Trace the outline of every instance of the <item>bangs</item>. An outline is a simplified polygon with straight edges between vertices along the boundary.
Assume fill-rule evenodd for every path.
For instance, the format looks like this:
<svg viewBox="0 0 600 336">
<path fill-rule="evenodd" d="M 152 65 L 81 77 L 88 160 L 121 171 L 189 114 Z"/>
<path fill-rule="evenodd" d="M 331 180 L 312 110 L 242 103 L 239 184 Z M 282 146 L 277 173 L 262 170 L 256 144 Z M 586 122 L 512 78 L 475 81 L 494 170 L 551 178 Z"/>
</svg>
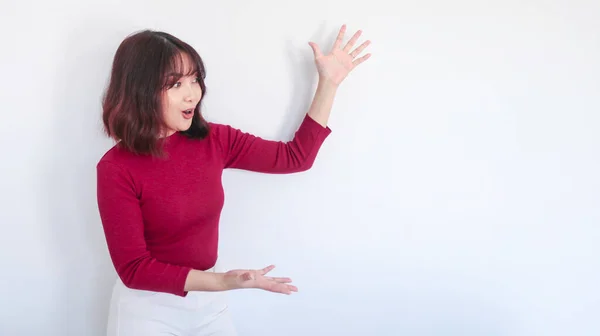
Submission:
<svg viewBox="0 0 600 336">
<path fill-rule="evenodd" d="M 204 78 L 203 73 L 203 69 L 200 68 L 199 62 L 195 62 L 194 57 L 185 51 L 177 50 L 169 59 L 164 68 L 163 87 L 168 89 L 183 77 L 188 76 L 195 76 Z"/>
</svg>

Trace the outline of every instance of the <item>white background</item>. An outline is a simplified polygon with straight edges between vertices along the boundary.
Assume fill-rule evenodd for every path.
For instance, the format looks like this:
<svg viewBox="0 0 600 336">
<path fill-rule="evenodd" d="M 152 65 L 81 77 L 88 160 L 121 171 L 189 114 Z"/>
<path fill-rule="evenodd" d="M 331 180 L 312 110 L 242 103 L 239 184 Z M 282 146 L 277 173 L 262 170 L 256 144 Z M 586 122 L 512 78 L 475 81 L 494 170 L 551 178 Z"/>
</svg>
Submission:
<svg viewBox="0 0 600 336">
<path fill-rule="evenodd" d="M 276 263 L 274 274 L 292 277 L 301 291 L 292 297 L 250 290 L 228 293 L 240 335 L 395 335 L 578 336 L 600 334 L 600 209 L 600 98 L 600 2 L 589 0 L 521 1 L 513 0 L 339 1 L 77 1 L 47 1 L 3 1 L 0 12 L 1 38 L 1 181 L 0 335 L 103 335 L 114 272 L 107 253 L 95 200 L 95 164 L 112 143 L 102 135 L 100 102 L 116 47 L 126 35 L 143 28 L 166 30 L 195 46 L 206 62 L 208 71 L 205 113 L 209 120 L 223 122 L 269 139 L 290 140 L 312 98 L 316 74 L 308 41 L 314 40 L 327 51 L 342 23 L 348 23 L 348 35 L 361 28 L 374 56 L 353 72 L 341 86 L 329 124 L 333 131 L 310 172 L 282 177 L 229 170 L 223 177 L 227 195 L 221 226 L 220 268 L 256 268 Z"/>
</svg>

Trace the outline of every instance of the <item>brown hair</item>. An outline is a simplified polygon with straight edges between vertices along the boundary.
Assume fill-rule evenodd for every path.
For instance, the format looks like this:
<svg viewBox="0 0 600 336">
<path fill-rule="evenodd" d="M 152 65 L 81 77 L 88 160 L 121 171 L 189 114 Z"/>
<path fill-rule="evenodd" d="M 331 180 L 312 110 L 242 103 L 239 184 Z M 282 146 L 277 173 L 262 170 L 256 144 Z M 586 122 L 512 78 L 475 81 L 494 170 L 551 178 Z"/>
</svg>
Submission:
<svg viewBox="0 0 600 336">
<path fill-rule="evenodd" d="M 202 97 L 195 110 L 191 126 L 188 130 L 180 132 L 192 138 L 204 138 L 208 133 L 208 125 L 200 113 L 200 107 L 206 92 L 205 80 L 206 72 L 202 59 L 193 47 L 173 36 L 164 32 L 146 30 L 127 36 L 119 46 L 114 57 L 109 83 L 102 101 L 104 132 L 110 137 L 117 141 L 120 146 L 136 154 L 162 155 L 160 136 L 165 127 L 162 115 L 162 103 L 164 91 L 180 78 L 186 75 L 197 74 L 202 91 Z M 193 67 L 185 74 L 181 71 L 184 69 L 183 58 L 184 53 L 193 61 Z M 174 78 L 173 73 L 177 74 Z"/>
</svg>

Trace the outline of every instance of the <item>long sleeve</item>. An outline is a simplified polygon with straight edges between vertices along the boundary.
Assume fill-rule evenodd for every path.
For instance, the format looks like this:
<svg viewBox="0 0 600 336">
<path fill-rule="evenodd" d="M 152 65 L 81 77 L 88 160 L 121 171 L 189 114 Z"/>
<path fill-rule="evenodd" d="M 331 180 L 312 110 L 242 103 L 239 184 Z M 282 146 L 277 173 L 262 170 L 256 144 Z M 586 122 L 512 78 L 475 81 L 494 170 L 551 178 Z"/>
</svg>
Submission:
<svg viewBox="0 0 600 336">
<path fill-rule="evenodd" d="M 161 262 L 152 257 L 148 251 L 144 236 L 144 227 L 142 214 L 134 183 L 128 172 L 116 164 L 109 161 L 100 161 L 97 166 L 97 202 L 110 256 L 117 272 L 125 285 L 131 288 L 171 293 L 176 295 L 183 296 L 187 294 L 184 290 L 187 275 L 191 268 L 173 265 Z"/>
<path fill-rule="evenodd" d="M 305 171 L 312 167 L 321 146 L 332 130 L 328 127 L 324 127 L 315 121 L 307 113 L 292 140 L 288 142 L 266 140 L 226 125 L 214 125 L 217 139 L 221 147 L 223 158 L 224 168 L 234 168 L 266 173 L 284 174 Z"/>
</svg>

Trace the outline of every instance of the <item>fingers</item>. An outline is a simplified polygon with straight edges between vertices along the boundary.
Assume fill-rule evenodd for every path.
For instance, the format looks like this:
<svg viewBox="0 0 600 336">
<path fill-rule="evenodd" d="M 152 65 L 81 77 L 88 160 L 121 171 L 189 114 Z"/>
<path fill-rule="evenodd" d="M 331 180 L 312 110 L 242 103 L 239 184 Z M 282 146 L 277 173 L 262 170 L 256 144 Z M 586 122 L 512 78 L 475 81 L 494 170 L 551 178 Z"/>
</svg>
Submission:
<svg viewBox="0 0 600 336">
<path fill-rule="evenodd" d="M 272 282 L 271 283 L 270 290 L 276 292 L 290 295 L 293 292 L 298 292 L 298 288 L 295 286 L 288 283 L 292 282 L 290 278 L 280 277 L 277 278 L 270 278 L 274 281 Z"/>
<path fill-rule="evenodd" d="M 343 50 L 347 53 L 354 45 L 362 33 L 362 31 L 360 30 L 358 30 L 349 41 L 348 41 Z"/>
<path fill-rule="evenodd" d="M 368 40 L 364 42 L 358 47 L 353 51 L 350 54 L 353 59 L 357 57 L 371 42 L 372 41 Z"/>
<path fill-rule="evenodd" d="M 273 281 L 280 283 L 290 283 L 293 281 L 290 278 L 286 277 L 267 277 L 268 280 Z"/>
<path fill-rule="evenodd" d="M 266 274 L 275 268 L 275 266 L 274 265 L 270 265 L 258 271 L 260 273 L 258 274 L 264 275 Z"/>
<path fill-rule="evenodd" d="M 255 271 L 261 276 L 257 276 L 256 279 L 252 276 L 252 272 L 243 273 L 242 278 L 245 280 L 256 280 L 258 281 L 252 285 L 268 291 L 285 294 L 290 294 L 293 292 L 298 292 L 298 288 L 294 285 L 290 285 L 292 279 L 288 277 L 269 277 L 263 276 L 274 269 L 276 267 L 274 265 L 270 265 L 262 269 Z"/>
<path fill-rule="evenodd" d="M 275 265 L 270 265 L 258 271 L 261 274 L 259 275 L 264 275 L 272 271 L 275 267 Z"/>
<path fill-rule="evenodd" d="M 267 281 L 259 281 L 256 287 L 258 287 L 271 292 L 285 294 L 290 294 L 293 292 L 298 292 L 298 288 L 296 286 L 289 284 L 293 281 L 287 277 L 264 277 L 263 279 Z"/>
<path fill-rule="evenodd" d="M 354 46 L 359 38 L 362 34 L 362 30 L 358 30 L 347 43 L 344 47 L 343 51 L 349 54 L 353 59 L 357 57 L 362 51 L 371 44 L 370 40 L 365 41 L 358 47 L 351 52 L 350 51 Z M 343 34 L 346 29 L 346 25 L 343 25 L 337 38 L 335 44 L 335 48 L 339 48 L 341 44 L 343 38 Z M 353 61 L 353 65 L 357 66 L 363 62 L 370 58 L 371 54 L 366 55 Z"/>
<path fill-rule="evenodd" d="M 337 49 L 341 46 L 346 29 L 346 25 L 344 23 L 340 29 L 333 47 L 333 49 Z"/>
<path fill-rule="evenodd" d="M 284 284 L 279 284 L 275 286 L 274 286 L 267 290 L 277 293 L 285 294 L 289 295 L 290 294 L 293 292 L 298 292 L 298 288 L 296 286 Z"/>
<path fill-rule="evenodd" d="M 365 61 L 370 58 L 371 54 L 369 53 L 353 61 L 354 68 L 355 67 L 359 65 Z"/>
<path fill-rule="evenodd" d="M 314 57 L 317 58 L 323 56 L 322 52 L 317 44 L 313 42 L 309 42 L 309 44 L 313 51 Z"/>
<path fill-rule="evenodd" d="M 287 294 L 291 294 L 291 292 L 298 292 L 298 288 L 296 286 L 290 285 L 286 285 Z"/>
</svg>

